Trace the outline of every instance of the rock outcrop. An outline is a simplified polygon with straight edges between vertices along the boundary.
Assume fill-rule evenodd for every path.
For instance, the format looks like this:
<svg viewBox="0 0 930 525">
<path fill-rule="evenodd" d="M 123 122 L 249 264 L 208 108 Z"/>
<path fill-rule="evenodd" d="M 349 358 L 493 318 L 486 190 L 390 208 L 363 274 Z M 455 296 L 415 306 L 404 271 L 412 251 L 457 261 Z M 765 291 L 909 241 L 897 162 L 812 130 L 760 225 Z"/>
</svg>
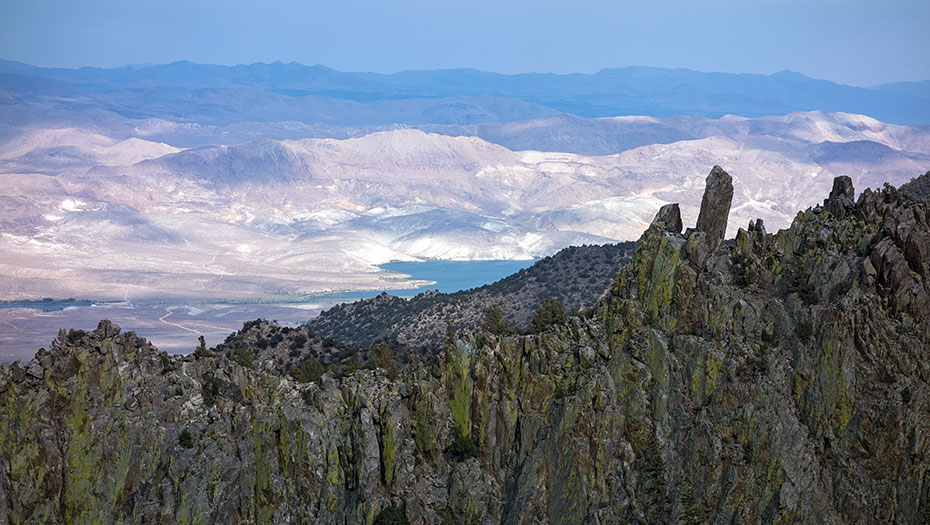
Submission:
<svg viewBox="0 0 930 525">
<path fill-rule="evenodd" d="M 913 198 L 927 202 L 930 202 L 930 170 L 924 174 L 914 178 L 900 187 L 901 192 Z"/>
<path fill-rule="evenodd" d="M 719 166 L 714 166 L 707 178 L 696 229 L 706 234 L 706 240 L 709 250 L 713 251 L 724 239 L 733 194 L 732 177 Z"/>
<path fill-rule="evenodd" d="M 930 314 L 922 236 L 928 233 L 928 206 L 888 188 L 865 192 L 839 216 L 831 212 L 834 195 L 822 212 L 802 211 L 790 228 L 771 236 L 757 220 L 732 243 L 705 247 L 703 264 L 694 264 L 693 240 L 721 236 L 729 176 L 711 175 L 699 230 L 686 237 L 676 231 L 675 208 L 666 208 L 639 241 L 633 258 L 591 316 L 573 317 L 538 334 L 504 337 L 482 332 L 457 334 L 430 365 L 408 367 L 394 380 L 378 369 L 301 384 L 218 357 L 170 356 L 104 321 L 93 333 L 65 332 L 31 364 L 0 365 L 0 523 L 372 523 L 386 509 L 400 510 L 411 523 L 930 523 Z"/>
<path fill-rule="evenodd" d="M 677 203 L 673 203 L 662 206 L 651 223 L 651 226 L 676 234 L 680 234 L 682 230 L 682 222 L 679 207 Z"/>
<path fill-rule="evenodd" d="M 848 210 L 854 208 L 855 191 L 850 177 L 846 176 L 839 176 L 834 179 L 833 186 L 828 198 L 824 204 L 824 208 L 838 218 L 842 219 Z"/>
</svg>

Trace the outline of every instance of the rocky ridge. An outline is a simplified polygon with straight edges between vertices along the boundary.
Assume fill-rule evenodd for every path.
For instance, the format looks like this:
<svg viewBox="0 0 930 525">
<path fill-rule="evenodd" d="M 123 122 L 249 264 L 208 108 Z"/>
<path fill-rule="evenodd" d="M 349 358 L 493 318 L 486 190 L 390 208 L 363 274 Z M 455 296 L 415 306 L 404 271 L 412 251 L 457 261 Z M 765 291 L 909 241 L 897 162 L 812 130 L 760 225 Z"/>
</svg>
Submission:
<svg viewBox="0 0 930 525">
<path fill-rule="evenodd" d="M 482 332 L 459 332 L 430 366 L 408 366 L 395 380 L 370 369 L 302 384 L 216 356 L 170 356 L 104 320 L 93 333 L 64 332 L 31 362 L 0 366 L 0 521 L 58 523 L 104 522 L 165 523 L 370 523 L 399 512 L 412 523 L 878 523 L 926 523 L 930 518 L 930 359 L 930 212 L 927 205 L 889 187 L 855 196 L 850 181 L 839 178 L 825 204 L 799 213 L 790 228 L 771 235 L 755 220 L 731 242 L 721 244 L 715 232 L 725 228 L 729 176 L 715 167 L 702 205 L 700 226 L 682 234 L 677 206 L 665 206 L 640 240 L 633 257 L 590 316 L 575 316 L 538 334 L 504 337 Z"/>
<path fill-rule="evenodd" d="M 441 351 L 451 331 L 474 330 L 484 323 L 486 312 L 493 307 L 499 308 L 508 334 L 529 331 L 534 312 L 547 300 L 557 300 L 569 313 L 590 310 L 609 290 L 614 277 L 629 261 L 636 243 L 628 242 L 615 244 L 572 246 L 537 261 L 531 266 L 491 284 L 453 293 L 441 293 L 431 289 L 408 299 L 384 293 L 375 297 L 335 306 L 297 327 L 282 327 L 274 321 L 259 319 L 247 322 L 212 350 L 249 366 L 255 365 L 286 375 L 309 360 L 317 370 L 327 370 L 342 375 L 364 366 L 375 367 L 372 358 L 377 347 L 390 347 L 390 361 L 399 364 L 424 363 Z"/>
<path fill-rule="evenodd" d="M 450 294 L 431 292 L 404 299 L 384 294 L 378 297 L 335 306 L 307 322 L 308 327 L 323 336 L 360 346 L 370 345 L 377 339 L 387 340 L 396 339 L 405 344 L 417 347 L 441 346 L 446 337 L 447 323 L 455 330 L 472 329 L 480 322 L 485 311 L 494 304 L 501 307 L 505 319 L 514 326 L 522 329 L 528 325 L 535 310 L 545 298 L 555 298 L 563 303 L 568 311 L 575 312 L 591 308 L 610 288 L 612 279 L 630 259 L 635 244 L 631 242 L 625 243 L 568 247 L 551 256 L 541 259 L 528 268 L 489 285 Z"/>
</svg>

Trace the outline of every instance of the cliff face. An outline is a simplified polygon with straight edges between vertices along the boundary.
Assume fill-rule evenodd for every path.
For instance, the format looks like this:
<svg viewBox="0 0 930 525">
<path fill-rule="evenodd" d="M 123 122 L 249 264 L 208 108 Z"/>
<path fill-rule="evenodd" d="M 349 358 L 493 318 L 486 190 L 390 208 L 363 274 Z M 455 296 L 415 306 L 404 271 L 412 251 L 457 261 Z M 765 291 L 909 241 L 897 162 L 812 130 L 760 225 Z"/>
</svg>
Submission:
<svg viewBox="0 0 930 525">
<path fill-rule="evenodd" d="M 486 333 L 460 334 L 429 367 L 408 367 L 393 381 L 379 371 L 362 370 L 339 380 L 327 375 L 315 383 L 298 384 L 268 370 L 244 368 L 222 357 L 169 356 L 105 321 L 92 334 L 64 333 L 32 363 L 1 366 L 0 382 L 0 522 L 271 523 L 373 523 L 384 508 L 399 509 L 413 523 L 696 523 L 701 522 L 930 523 L 930 285 L 930 215 L 927 205 L 888 189 L 864 192 L 856 203 L 848 180 L 839 179 L 824 206 L 798 214 L 791 228 L 772 236 L 757 222 L 723 245 L 717 233 L 727 217 L 729 176 L 717 169 L 710 176 L 701 229 L 682 233 L 677 206 L 664 207 L 638 244 L 632 260 L 590 318 L 575 317 L 533 336 L 499 337 Z"/>
</svg>

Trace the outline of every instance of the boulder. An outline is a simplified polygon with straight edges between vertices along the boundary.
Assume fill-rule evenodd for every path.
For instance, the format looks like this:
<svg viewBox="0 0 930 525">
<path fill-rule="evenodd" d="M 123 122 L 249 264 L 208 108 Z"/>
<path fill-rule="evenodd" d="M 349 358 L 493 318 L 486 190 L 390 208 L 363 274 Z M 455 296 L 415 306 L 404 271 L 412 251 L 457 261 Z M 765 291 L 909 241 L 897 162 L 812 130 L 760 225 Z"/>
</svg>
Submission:
<svg viewBox="0 0 930 525">
<path fill-rule="evenodd" d="M 42 379 L 44 375 L 44 371 L 37 361 L 33 360 L 29 365 L 27 369 L 27 373 L 32 376 L 38 379 Z"/>
</svg>

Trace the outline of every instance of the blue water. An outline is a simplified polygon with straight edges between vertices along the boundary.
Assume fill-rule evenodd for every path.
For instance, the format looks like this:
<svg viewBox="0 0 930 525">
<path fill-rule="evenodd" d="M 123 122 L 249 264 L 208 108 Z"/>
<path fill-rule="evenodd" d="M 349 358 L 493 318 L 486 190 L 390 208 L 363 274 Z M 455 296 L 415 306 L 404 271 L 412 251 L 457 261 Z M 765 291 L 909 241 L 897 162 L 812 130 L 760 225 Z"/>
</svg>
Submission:
<svg viewBox="0 0 930 525">
<path fill-rule="evenodd" d="M 444 293 L 451 293 L 490 284 L 530 266 L 536 262 L 535 260 L 522 260 L 518 261 L 506 260 L 464 261 L 431 260 L 420 262 L 392 262 L 378 266 L 386 270 L 410 275 L 412 280 L 420 280 L 435 281 L 435 283 L 417 288 L 399 289 L 385 289 L 369 291 L 347 292 L 311 298 L 317 300 L 324 299 L 330 301 L 336 299 L 355 300 L 377 296 L 384 292 L 399 296 L 412 296 L 430 290 L 437 290 Z"/>
<path fill-rule="evenodd" d="M 45 300 L 43 301 L 29 301 L 7 302 L 0 303 L 0 309 L 9 308 L 25 308 L 38 309 L 47 312 L 61 310 L 67 307 L 76 306 L 91 306 L 94 302 L 83 300 Z"/>
<path fill-rule="evenodd" d="M 436 284 L 424 288 L 435 289 L 444 293 L 450 293 L 482 286 L 495 282 L 524 268 L 531 266 L 536 260 L 513 261 L 509 260 L 467 261 L 452 261 L 434 260 L 421 262 L 395 262 L 384 264 L 379 267 L 387 270 L 411 275 L 412 279 L 436 281 Z"/>
<path fill-rule="evenodd" d="M 355 300 L 377 296 L 384 292 L 394 295 L 408 297 L 430 290 L 437 290 L 446 294 L 490 284 L 533 264 L 535 260 L 513 261 L 509 260 L 463 261 L 431 260 L 420 262 L 393 262 L 378 266 L 386 270 L 410 275 L 412 280 L 434 281 L 436 283 L 417 288 L 397 289 L 389 288 L 376 290 L 338 293 L 310 297 L 307 301 L 328 301 Z M 72 306 L 84 307 L 93 305 L 93 302 L 84 300 L 44 300 L 0 303 L 0 308 L 31 308 L 46 311 L 56 311 Z"/>
</svg>

